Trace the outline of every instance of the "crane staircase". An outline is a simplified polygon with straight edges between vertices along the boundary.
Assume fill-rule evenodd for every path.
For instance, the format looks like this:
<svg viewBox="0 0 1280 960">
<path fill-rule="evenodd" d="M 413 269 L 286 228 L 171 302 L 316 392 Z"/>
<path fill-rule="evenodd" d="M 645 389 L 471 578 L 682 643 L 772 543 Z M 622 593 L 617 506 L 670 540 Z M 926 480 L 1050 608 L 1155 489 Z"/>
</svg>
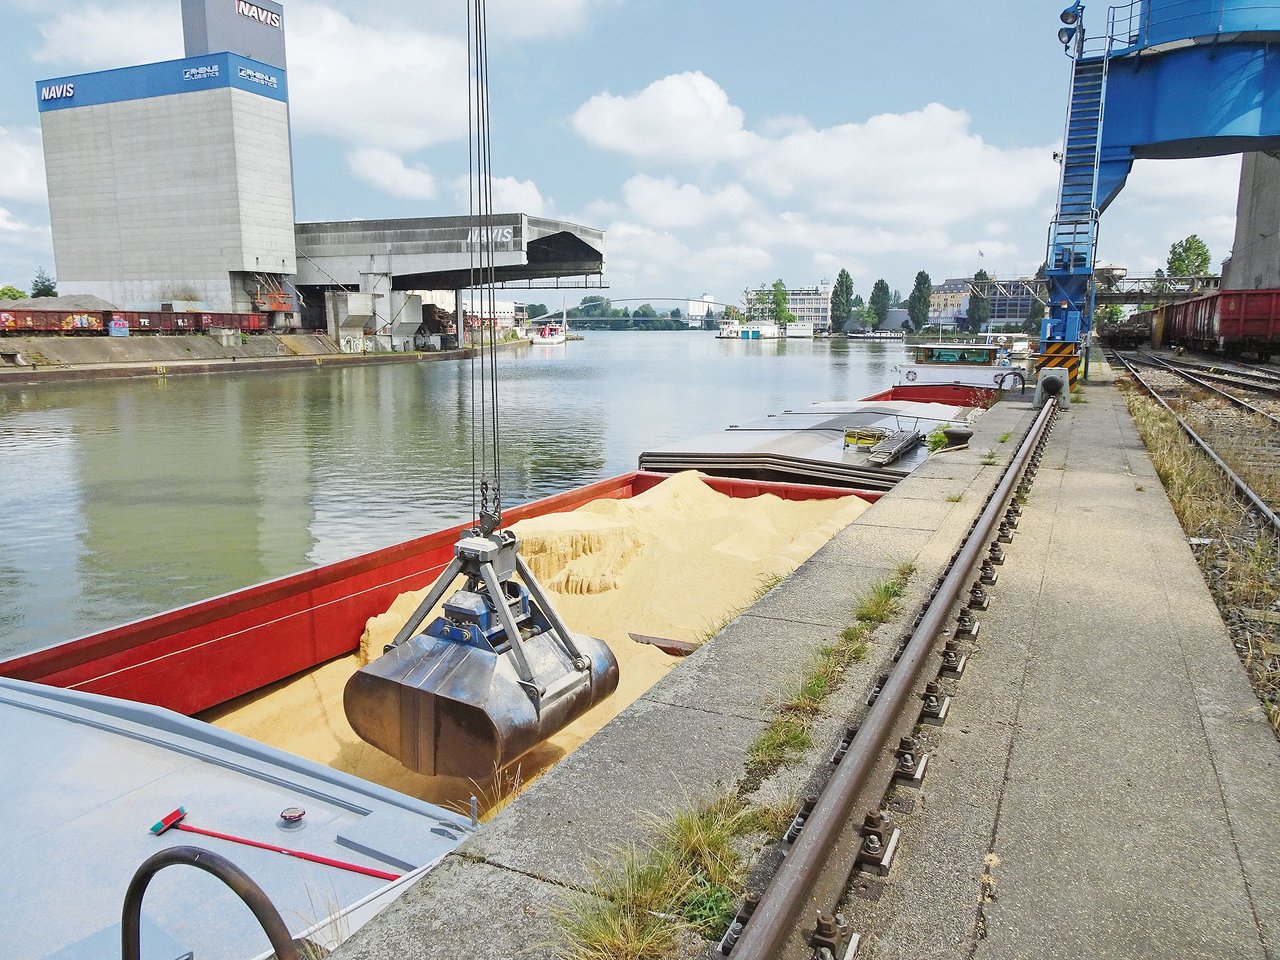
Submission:
<svg viewBox="0 0 1280 960">
<path fill-rule="evenodd" d="M 1068 366 L 1074 385 L 1083 347 L 1092 326 L 1093 260 L 1098 231 L 1097 184 L 1108 57 L 1101 56 L 1075 59 L 1061 165 L 1061 180 L 1056 214 L 1050 226 L 1046 270 L 1049 292 L 1049 309 L 1041 331 L 1041 366 Z"/>
</svg>

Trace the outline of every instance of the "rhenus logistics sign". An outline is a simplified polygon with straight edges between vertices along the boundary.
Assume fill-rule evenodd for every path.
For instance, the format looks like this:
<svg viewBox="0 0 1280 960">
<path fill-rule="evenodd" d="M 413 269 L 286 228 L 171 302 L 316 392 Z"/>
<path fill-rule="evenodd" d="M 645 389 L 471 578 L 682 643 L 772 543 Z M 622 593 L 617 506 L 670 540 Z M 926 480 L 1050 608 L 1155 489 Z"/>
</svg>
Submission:
<svg viewBox="0 0 1280 960">
<path fill-rule="evenodd" d="M 287 83 L 285 70 L 231 53 L 217 53 L 198 57 L 40 81 L 36 86 L 38 108 L 42 112 L 153 98 L 228 87 L 245 91 L 287 103 Z"/>
<path fill-rule="evenodd" d="M 235 0 L 236 12 L 240 15 L 263 25 L 277 29 L 282 29 L 282 18 L 280 14 L 265 9 L 245 0 Z"/>
</svg>

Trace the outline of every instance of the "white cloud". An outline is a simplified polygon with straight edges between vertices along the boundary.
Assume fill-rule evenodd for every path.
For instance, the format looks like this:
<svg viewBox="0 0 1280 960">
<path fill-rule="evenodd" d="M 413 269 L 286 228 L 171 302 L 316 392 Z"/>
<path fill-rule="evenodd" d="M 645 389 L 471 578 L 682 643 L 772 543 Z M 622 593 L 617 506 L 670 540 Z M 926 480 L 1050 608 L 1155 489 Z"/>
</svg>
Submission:
<svg viewBox="0 0 1280 960">
<path fill-rule="evenodd" d="M 623 199 L 632 217 L 644 224 L 667 228 L 698 226 L 714 219 L 741 216 L 753 203 L 751 195 L 739 184 L 730 184 L 722 187 L 705 190 L 693 184 L 681 183 L 670 177 L 659 179 L 644 175 L 638 175 L 626 181 L 622 187 Z"/>
<path fill-rule="evenodd" d="M 724 272 L 736 288 L 782 277 L 798 285 L 833 276 L 843 265 L 860 272 L 859 285 L 866 289 L 878 274 L 902 288 L 921 267 L 940 277 L 973 273 L 979 249 L 1008 272 L 1026 272 L 1039 263 L 1057 180 L 1053 146 L 1006 147 L 988 143 L 975 131 L 968 113 L 936 103 L 905 113 L 875 115 L 863 121 L 818 128 L 803 116 L 775 116 L 754 131 L 723 88 L 702 72 L 669 75 L 625 96 L 602 93 L 585 102 L 572 117 L 575 130 L 591 146 L 628 156 L 643 168 L 620 184 L 622 214 L 609 236 L 609 271 L 615 286 L 656 272 L 648 266 L 633 267 L 625 261 L 633 255 L 653 258 L 669 276 L 684 277 L 687 287 L 704 286 L 699 273 L 707 267 L 706 248 L 769 252 Z M 683 165 L 694 173 L 688 180 L 653 173 L 652 168 Z M 618 209 L 615 199 L 605 194 L 587 209 L 604 213 Z"/>
<path fill-rule="evenodd" d="M 0 248 L 5 254 L 0 259 L 0 286 L 11 284 L 21 289 L 26 289 L 37 268 L 49 269 L 53 263 L 51 234 L 47 225 L 27 222 L 17 218 L 6 208 L 0 206 Z"/>
<path fill-rule="evenodd" d="M 465 43 L 460 39 L 392 25 L 375 27 L 360 23 L 326 5 L 294 0 L 289 36 L 290 92 L 292 119 L 298 133 L 335 136 L 360 146 L 409 151 L 466 136 L 467 64 Z"/>
<path fill-rule="evenodd" d="M 493 213 L 522 213 L 534 216 L 553 216 L 553 204 L 543 196 L 534 182 L 528 180 L 522 181 L 512 177 L 494 177 L 491 182 L 492 208 Z M 470 208 L 470 180 L 464 177 L 456 179 L 453 184 L 455 202 L 463 213 Z"/>
<path fill-rule="evenodd" d="M 497 37 L 527 38 L 556 36 L 580 31 L 587 26 L 595 12 L 603 7 L 615 5 L 619 0 L 492 0 L 488 5 L 487 23 Z"/>
<path fill-rule="evenodd" d="M 594 95 L 573 114 L 574 129 L 592 147 L 626 156 L 641 167 L 585 207 L 595 217 L 617 216 L 611 231 L 609 272 L 615 286 L 665 277 L 686 288 L 703 287 L 704 250 L 737 246 L 764 253 L 723 272 L 735 289 L 782 276 L 791 283 L 811 283 L 848 266 L 863 294 L 878 275 L 903 290 L 922 267 L 937 279 L 970 275 L 980 266 L 1000 275 L 1028 275 L 1042 261 L 1047 228 L 1053 214 L 1059 169 L 1051 158 L 1059 144 L 1021 145 L 990 142 L 980 134 L 968 113 L 936 102 L 902 113 L 875 115 L 856 122 L 817 127 L 802 116 L 772 117 L 753 129 L 725 91 L 703 73 L 682 73 L 660 79 L 635 93 Z M 1128 187 L 1102 221 L 1100 256 L 1145 272 L 1163 263 L 1170 243 L 1194 232 L 1206 240 L 1216 258 L 1227 255 L 1232 241 L 1239 158 L 1232 157 L 1172 162 L 1138 161 Z M 685 176 L 664 173 L 674 165 L 684 166 Z"/>
<path fill-rule="evenodd" d="M 547 216 L 552 214 L 552 204 L 543 196 L 534 182 L 529 180 L 519 180 L 513 177 L 495 177 L 492 181 L 492 198 L 494 212 L 515 212 L 538 216 Z"/>
<path fill-rule="evenodd" d="M 744 176 L 780 200 L 804 196 L 830 210 L 860 219 L 920 226 L 955 222 L 1000 211 L 1024 210 L 1053 191 L 1058 171 L 1051 158 L 1053 146 L 1007 149 L 988 144 L 972 131 L 968 114 L 935 103 L 910 113 L 876 115 L 861 123 L 795 132 L 769 142 L 745 163 Z"/>
<path fill-rule="evenodd" d="M 1132 274 L 1148 274 L 1166 265 L 1170 244 L 1196 233 L 1208 246 L 1214 261 L 1214 270 L 1230 252 L 1234 240 L 1236 199 L 1238 194 L 1241 159 L 1240 155 L 1196 159 L 1136 161 L 1123 190 L 1101 218 L 1099 242 L 1099 261 L 1125 265 Z"/>
<path fill-rule="evenodd" d="M 774 266 L 773 256 L 768 250 L 746 243 L 736 242 L 686 243 L 670 231 L 657 230 L 627 221 L 615 221 L 606 228 L 609 255 L 608 274 L 614 287 L 640 296 L 684 298 L 697 296 L 704 290 L 720 291 L 717 299 L 728 302 L 736 300 L 741 290 L 740 276 L 768 273 Z"/>
<path fill-rule="evenodd" d="M 45 19 L 38 28 L 44 43 L 31 54 L 34 60 L 67 72 L 110 68 L 182 57 L 183 49 L 180 5 L 172 2 L 128 2 L 116 3 L 58 4 L 62 9 Z"/>
<path fill-rule="evenodd" d="M 427 168 L 416 166 L 410 168 L 398 154 L 379 148 L 357 148 L 350 151 L 347 157 L 348 167 L 356 176 L 394 196 L 410 199 L 429 200 L 436 196 L 435 178 Z"/>
<path fill-rule="evenodd" d="M 43 163 L 43 155 L 38 128 L 0 128 L 0 156 L 4 156 L 4 174 L 0 178 L 0 199 L 23 201 L 42 201 L 46 195 L 46 181 Z"/>
<path fill-rule="evenodd" d="M 12 213 L 5 208 L 0 207 L 0 236 L 16 242 L 28 240 L 34 237 L 44 237 L 48 235 L 48 228 L 40 225 L 31 224 L 15 219 Z"/>
<path fill-rule="evenodd" d="M 642 91 L 629 96 L 617 96 L 605 93 L 594 96 L 577 110 L 572 117 L 573 128 L 589 143 L 600 148 L 648 160 L 713 161 L 743 156 L 755 147 L 756 137 L 744 129 L 744 112 L 731 103 L 725 91 L 714 81 L 701 72 L 686 72 L 668 76 L 652 83 Z"/>
</svg>

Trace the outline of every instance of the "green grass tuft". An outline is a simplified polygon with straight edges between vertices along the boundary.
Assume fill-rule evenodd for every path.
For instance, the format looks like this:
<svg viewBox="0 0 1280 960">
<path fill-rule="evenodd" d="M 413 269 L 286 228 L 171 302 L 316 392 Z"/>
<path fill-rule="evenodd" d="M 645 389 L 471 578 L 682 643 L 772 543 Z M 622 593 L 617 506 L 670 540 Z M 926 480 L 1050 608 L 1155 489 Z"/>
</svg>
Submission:
<svg viewBox="0 0 1280 960">
<path fill-rule="evenodd" d="M 808 672 L 798 685 L 778 706 L 777 713 L 749 750 L 747 765 L 747 779 L 757 781 L 770 775 L 784 765 L 797 759 L 812 746 L 810 730 L 824 703 L 838 687 L 849 665 L 864 660 L 868 651 L 868 639 L 874 628 L 891 620 L 899 611 L 899 601 L 915 568 L 912 563 L 899 565 L 893 578 L 874 585 L 864 596 L 854 610 L 854 623 L 840 632 L 835 642 L 823 646 L 816 652 Z"/>
<path fill-rule="evenodd" d="M 758 825 L 777 821 L 777 813 L 749 807 L 734 793 L 684 807 L 654 826 L 655 839 L 647 847 L 626 849 L 613 869 L 599 874 L 590 890 L 569 900 L 556 916 L 564 941 L 560 955 L 567 960 L 652 960 L 673 954 L 681 934 L 689 930 L 709 939 L 719 936 L 731 921 L 742 892 L 746 867 L 734 843 L 738 838 L 755 832 Z"/>
</svg>

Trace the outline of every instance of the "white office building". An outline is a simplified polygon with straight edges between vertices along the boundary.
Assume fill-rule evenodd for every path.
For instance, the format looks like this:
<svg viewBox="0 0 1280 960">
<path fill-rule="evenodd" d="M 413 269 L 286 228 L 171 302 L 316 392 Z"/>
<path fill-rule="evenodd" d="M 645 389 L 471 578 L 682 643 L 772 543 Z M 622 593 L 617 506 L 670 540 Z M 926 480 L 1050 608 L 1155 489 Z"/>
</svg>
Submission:
<svg viewBox="0 0 1280 960">
<path fill-rule="evenodd" d="M 787 288 L 787 308 L 795 317 L 795 322 L 787 325 L 785 336 L 805 338 L 830 332 L 831 326 L 830 304 L 832 291 L 831 281 L 824 280 L 813 287 Z M 749 322 L 772 318 L 773 302 L 773 291 L 771 286 L 745 292 L 745 314 Z"/>
</svg>

